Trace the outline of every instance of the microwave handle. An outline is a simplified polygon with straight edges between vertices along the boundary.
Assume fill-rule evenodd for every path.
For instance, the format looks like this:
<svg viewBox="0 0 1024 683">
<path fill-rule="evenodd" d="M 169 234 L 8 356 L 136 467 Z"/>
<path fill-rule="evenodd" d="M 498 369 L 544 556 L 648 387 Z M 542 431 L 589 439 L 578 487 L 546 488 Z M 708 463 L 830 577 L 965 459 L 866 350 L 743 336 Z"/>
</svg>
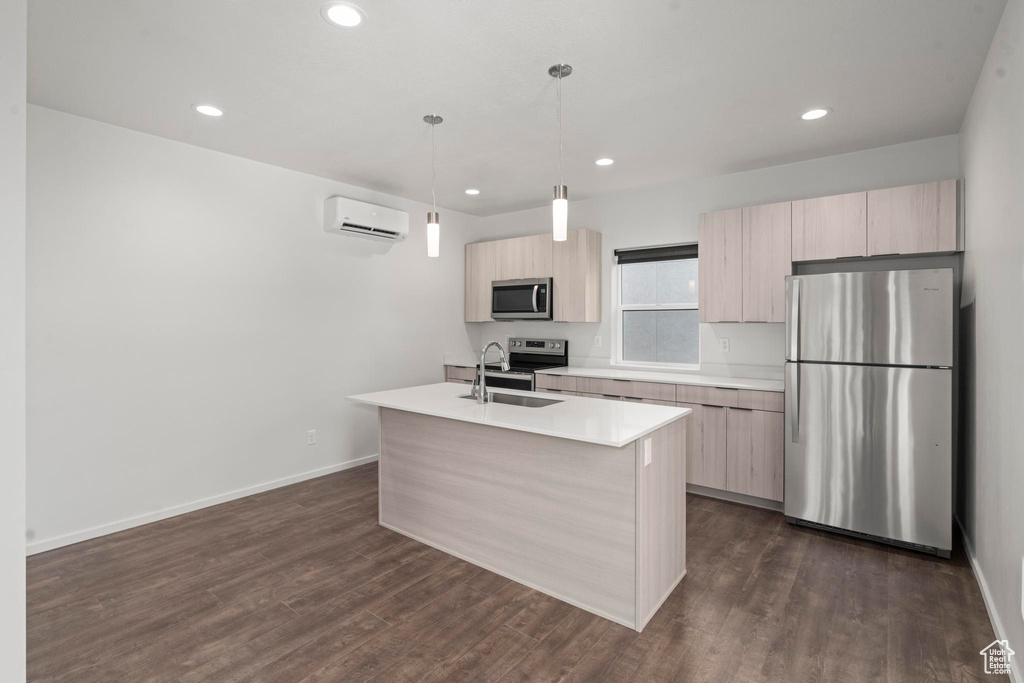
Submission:
<svg viewBox="0 0 1024 683">
<path fill-rule="evenodd" d="M 538 305 L 538 298 L 539 284 L 535 284 L 533 288 L 532 299 L 533 312 L 539 312 Z"/>
</svg>

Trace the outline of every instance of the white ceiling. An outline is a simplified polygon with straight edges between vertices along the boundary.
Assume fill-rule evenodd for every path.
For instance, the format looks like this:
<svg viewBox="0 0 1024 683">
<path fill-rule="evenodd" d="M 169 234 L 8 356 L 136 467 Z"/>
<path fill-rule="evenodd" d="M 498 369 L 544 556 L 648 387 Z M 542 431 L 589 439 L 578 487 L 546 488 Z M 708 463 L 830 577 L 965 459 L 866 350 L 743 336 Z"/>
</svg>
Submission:
<svg viewBox="0 0 1024 683">
<path fill-rule="evenodd" d="M 576 71 L 563 82 L 566 181 L 573 199 L 693 177 L 732 172 L 957 132 L 1006 0 L 521 0 L 515 3 L 462 0 L 356 0 L 368 17 L 361 28 L 344 30 L 329 25 L 320 17 L 320 0 L 31 0 L 29 98 L 35 104 L 237 155 L 423 201 L 429 200 L 429 128 L 421 116 L 438 112 L 438 205 L 484 216 L 546 203 L 557 180 L 555 84 L 545 71 L 556 62 L 570 63 Z M 194 103 L 213 103 L 227 112 L 220 120 L 200 116 L 190 109 Z M 803 122 L 798 115 L 815 106 L 832 107 L 835 113 L 821 121 Z M 592 162 L 603 155 L 615 158 L 615 166 L 599 169 Z M 467 186 L 482 190 L 477 198 L 463 195 Z"/>
</svg>

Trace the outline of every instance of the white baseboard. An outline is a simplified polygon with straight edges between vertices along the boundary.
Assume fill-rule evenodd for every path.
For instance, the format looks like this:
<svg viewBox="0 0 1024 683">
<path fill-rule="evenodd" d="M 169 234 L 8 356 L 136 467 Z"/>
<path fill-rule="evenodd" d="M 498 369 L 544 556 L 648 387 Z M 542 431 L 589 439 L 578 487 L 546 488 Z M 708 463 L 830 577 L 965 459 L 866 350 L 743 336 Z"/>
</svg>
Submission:
<svg viewBox="0 0 1024 683">
<path fill-rule="evenodd" d="M 1006 632 L 1003 628 L 998 613 L 994 608 L 995 602 L 991 594 L 983 573 L 977 561 L 975 552 L 968 536 L 958 516 L 953 516 L 960 530 L 971 567 L 978 582 L 986 609 L 997 640 L 1006 640 Z M 1011 660 L 1011 683 L 1024 683 L 1024 676 L 1021 669 L 1021 658 L 1015 655 Z"/>
<path fill-rule="evenodd" d="M 26 555 L 32 555 L 94 538 L 165 519 L 266 491 L 377 461 L 379 455 L 371 455 L 263 483 L 157 511 L 124 519 L 59 536 L 40 540 L 27 544 Z"/>
</svg>

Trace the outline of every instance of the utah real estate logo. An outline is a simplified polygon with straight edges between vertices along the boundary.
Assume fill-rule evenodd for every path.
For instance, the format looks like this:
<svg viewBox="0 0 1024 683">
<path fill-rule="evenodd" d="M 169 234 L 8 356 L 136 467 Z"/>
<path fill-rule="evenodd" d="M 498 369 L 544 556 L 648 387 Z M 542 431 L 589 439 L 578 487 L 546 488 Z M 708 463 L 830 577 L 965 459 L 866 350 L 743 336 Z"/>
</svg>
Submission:
<svg viewBox="0 0 1024 683">
<path fill-rule="evenodd" d="M 1010 648 L 1007 640 L 996 640 L 980 651 L 984 661 L 984 673 L 991 674 L 1010 675 L 1010 661 L 1015 652 Z"/>
</svg>

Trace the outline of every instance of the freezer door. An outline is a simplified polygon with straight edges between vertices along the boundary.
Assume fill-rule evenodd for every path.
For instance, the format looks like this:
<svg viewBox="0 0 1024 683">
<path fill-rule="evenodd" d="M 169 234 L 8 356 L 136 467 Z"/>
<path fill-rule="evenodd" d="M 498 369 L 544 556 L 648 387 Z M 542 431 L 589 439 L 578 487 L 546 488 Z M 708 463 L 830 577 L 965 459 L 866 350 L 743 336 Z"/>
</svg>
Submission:
<svg viewBox="0 0 1024 683">
<path fill-rule="evenodd" d="M 803 360 L 825 362 L 949 367 L 953 365 L 953 271 L 942 269 L 819 274 L 787 277 L 787 361 Z"/>
<path fill-rule="evenodd" d="M 784 508 L 787 516 L 877 536 L 948 550 L 951 546 L 952 502 L 951 465 L 952 443 L 952 370 L 946 369 L 786 363 Z"/>
</svg>

